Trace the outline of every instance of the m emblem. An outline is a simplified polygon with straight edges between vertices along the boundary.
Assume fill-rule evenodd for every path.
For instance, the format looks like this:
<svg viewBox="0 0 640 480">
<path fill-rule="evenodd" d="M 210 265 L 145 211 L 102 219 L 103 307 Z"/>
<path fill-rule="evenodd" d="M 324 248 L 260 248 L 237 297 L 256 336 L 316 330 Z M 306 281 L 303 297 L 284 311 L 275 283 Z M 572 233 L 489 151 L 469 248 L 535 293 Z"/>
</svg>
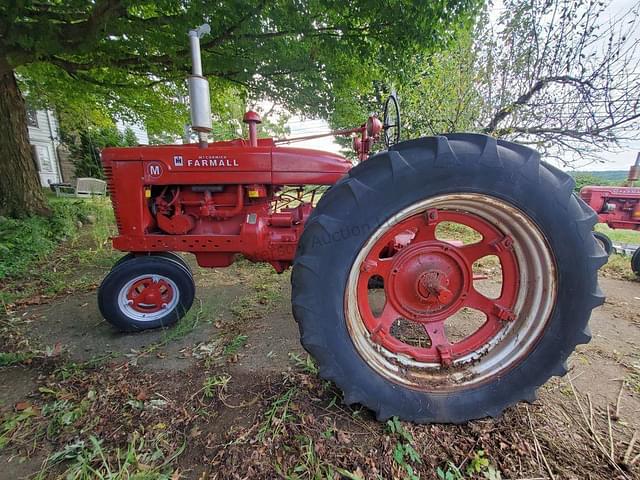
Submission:
<svg viewBox="0 0 640 480">
<path fill-rule="evenodd" d="M 149 167 L 149 175 L 153 177 L 158 177 L 162 175 L 162 169 L 161 165 L 157 164 L 150 164 Z"/>
</svg>

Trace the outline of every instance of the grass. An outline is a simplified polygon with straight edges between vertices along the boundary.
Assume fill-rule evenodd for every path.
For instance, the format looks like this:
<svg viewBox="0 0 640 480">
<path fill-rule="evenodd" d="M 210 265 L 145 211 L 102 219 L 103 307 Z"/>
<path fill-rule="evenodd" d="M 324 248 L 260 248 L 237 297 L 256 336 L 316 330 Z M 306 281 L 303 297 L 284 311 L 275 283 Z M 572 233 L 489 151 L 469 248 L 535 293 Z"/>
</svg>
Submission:
<svg viewBox="0 0 640 480">
<path fill-rule="evenodd" d="M 295 353 L 290 352 L 289 355 L 290 359 L 294 361 L 295 365 L 302 370 L 307 373 L 314 376 L 318 375 L 319 371 L 317 366 L 313 358 L 309 355 L 305 355 L 304 358 L 299 355 Z"/>
<path fill-rule="evenodd" d="M 171 466 L 174 462 L 183 452 L 186 446 L 185 442 L 177 451 L 167 453 L 161 447 L 160 440 L 156 438 L 151 443 L 136 431 L 132 436 L 125 449 L 116 448 L 110 451 L 105 448 L 102 441 L 94 436 L 90 436 L 87 440 L 77 440 L 66 445 L 60 450 L 49 456 L 41 472 L 36 476 L 36 480 L 43 480 L 49 477 L 55 467 L 64 463 L 65 467 L 64 471 L 55 477 L 77 480 L 171 480 L 175 470 Z"/>
<path fill-rule="evenodd" d="M 233 338 L 230 342 L 225 345 L 223 352 L 224 356 L 231 356 L 236 354 L 247 342 L 248 336 L 240 334 Z"/>
<path fill-rule="evenodd" d="M 261 317 L 276 309 L 289 312 L 283 294 L 283 278 L 276 275 L 269 266 L 240 261 L 231 271 L 244 286 L 244 293 L 230 307 L 237 322 L 223 332 L 216 332 L 214 340 L 181 351 L 192 365 L 178 372 L 150 370 L 121 358 L 112 364 L 113 354 L 80 363 L 60 362 L 44 367 L 37 357 L 46 355 L 44 348 L 9 351 L 0 354 L 0 366 L 23 363 L 40 373 L 39 384 L 46 387 L 27 396 L 32 405 L 10 406 L 0 412 L 0 448 L 4 454 L 25 462 L 36 450 L 48 458 L 36 478 L 167 480 L 199 475 L 196 465 L 222 478 L 233 475 L 244 478 L 329 479 L 437 478 L 443 480 L 535 478 L 543 463 L 534 446 L 539 441 L 557 477 L 606 478 L 606 464 L 590 438 L 574 425 L 565 426 L 566 415 L 575 415 L 570 402 L 544 401 L 530 408 L 533 422 L 522 404 L 511 408 L 499 419 L 478 421 L 459 426 L 435 425 L 410 425 L 394 419 L 380 425 L 366 409 L 354 409 L 341 403 L 341 394 L 329 383 L 319 378 L 317 364 L 307 355 L 289 354 L 294 367 L 278 376 L 246 378 L 246 373 L 237 371 L 231 357 L 240 353 L 247 340 L 247 320 Z M 110 248 L 98 246 L 104 233 L 94 233 L 95 226 L 82 232 L 90 241 L 84 243 L 81 237 L 69 238 L 68 245 L 35 261 L 30 268 L 55 268 L 55 272 L 33 287 L 32 293 L 49 288 L 54 292 L 77 287 L 69 281 L 81 265 L 110 267 Z M 164 334 L 159 342 L 143 348 L 133 356 L 167 353 L 158 349 L 170 341 L 183 338 L 214 316 L 201 306 Z M 611 266 L 628 271 L 628 258 L 612 259 Z M 208 364 L 210 354 L 221 361 L 230 374 Z M 625 383 L 638 394 L 638 377 L 630 374 Z M 448 230 L 468 242 L 474 238 L 468 231 Z M 243 393 L 259 399 L 254 403 L 237 400 Z M 620 437 L 615 447 L 625 449 L 629 439 Z M 89 285 L 93 276 L 87 275 L 76 286 Z M 27 275 L 10 277 L 17 282 L 29 282 Z M 235 402 L 225 403 L 231 385 Z M 188 448 L 189 456 L 180 456 Z"/>
<path fill-rule="evenodd" d="M 265 413 L 263 421 L 258 431 L 257 438 L 259 441 L 263 441 L 268 437 L 272 439 L 277 437 L 282 433 L 286 423 L 293 420 L 295 417 L 290 408 L 293 398 L 297 392 L 297 387 L 291 387 L 282 394 L 274 399 Z"/>
<path fill-rule="evenodd" d="M 61 242 L 75 239 L 78 235 L 79 223 L 94 223 L 92 231 L 100 241 L 108 237 L 113 221 L 113 215 L 110 200 L 103 198 L 81 200 L 57 198 L 49 198 L 49 205 L 52 213 L 50 217 L 35 216 L 21 219 L 0 218 L 0 280 L 21 274 L 36 263 L 45 259 Z"/>
<path fill-rule="evenodd" d="M 34 357 L 35 353 L 31 351 L 25 352 L 0 352 L 0 367 L 9 366 L 13 365 L 20 364 Z"/>
<path fill-rule="evenodd" d="M 420 456 L 416 451 L 414 447 L 414 439 L 412 434 L 405 429 L 397 417 L 394 417 L 387 421 L 387 431 L 395 440 L 395 445 L 393 449 L 393 457 L 394 461 L 405 473 L 406 480 L 419 480 L 419 476 L 416 473 L 415 466 L 423 463 Z"/>
<path fill-rule="evenodd" d="M 31 437 L 31 432 L 29 429 L 32 418 L 38 416 L 37 410 L 30 406 L 23 410 L 3 417 L 2 421 L 0 424 L 0 451 L 19 438 Z"/>
<path fill-rule="evenodd" d="M 600 223 L 595 226 L 594 230 L 605 234 L 615 243 L 629 244 L 640 245 L 640 231 L 627 230 L 623 229 L 612 229 L 605 224 Z"/>
<path fill-rule="evenodd" d="M 613 254 L 609 256 L 608 263 L 603 266 L 599 271 L 602 275 L 613 278 L 631 281 L 638 281 L 638 277 L 632 271 L 630 263 L 631 258 L 632 257 L 618 254 Z"/>
<path fill-rule="evenodd" d="M 241 259 L 237 261 L 238 267 L 241 271 L 250 269 L 250 273 L 245 280 L 246 293 L 244 293 L 231 303 L 231 311 L 238 320 L 247 320 L 259 318 L 272 311 L 277 302 L 282 298 L 282 289 L 281 280 L 271 266 L 267 264 L 251 264 L 248 260 Z"/>
<path fill-rule="evenodd" d="M 14 219 L 0 218 L 0 302 L 5 306 L 20 302 L 40 303 L 40 299 L 90 287 L 98 281 L 100 272 L 110 267 L 119 253 L 112 250 L 108 240 L 115 227 L 110 200 L 102 198 L 79 200 L 75 199 L 51 198 L 49 202 L 52 210 L 51 218 L 31 217 L 24 219 Z M 90 229 L 79 229 L 80 224 L 90 224 Z"/>
</svg>

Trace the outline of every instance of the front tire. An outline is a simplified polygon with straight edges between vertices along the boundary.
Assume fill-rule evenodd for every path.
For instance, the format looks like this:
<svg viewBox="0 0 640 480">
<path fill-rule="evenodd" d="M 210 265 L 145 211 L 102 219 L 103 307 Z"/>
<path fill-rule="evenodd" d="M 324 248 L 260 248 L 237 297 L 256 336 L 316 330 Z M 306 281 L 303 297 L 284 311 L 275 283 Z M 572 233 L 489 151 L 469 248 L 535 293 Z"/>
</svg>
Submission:
<svg viewBox="0 0 640 480">
<path fill-rule="evenodd" d="M 535 400 L 535 390 L 552 376 L 566 374 L 565 361 L 577 345 L 591 340 L 587 324 L 592 309 L 604 301 L 597 285 L 597 271 L 607 259 L 591 233 L 597 215 L 572 193 L 574 182 L 568 175 L 540 161 L 536 151 L 481 135 L 464 134 L 425 138 L 402 143 L 356 166 L 346 177 L 324 195 L 308 221 L 297 251 L 292 277 L 292 304 L 304 347 L 317 361 L 321 377 L 334 381 L 343 391 L 346 404 L 359 403 L 371 408 L 381 421 L 395 415 L 409 421 L 455 423 L 496 415 L 520 400 Z M 475 263 L 486 256 L 499 263 L 503 281 L 495 296 L 482 295 L 476 287 Z M 451 341 L 447 321 L 471 308 L 486 319 L 461 338 Z M 440 223 L 457 223 L 476 232 L 476 241 L 466 245 L 438 237 L 436 230 Z M 382 279 L 385 294 L 376 313 L 372 304 L 371 278 Z"/>
<path fill-rule="evenodd" d="M 189 273 L 193 273 L 191 268 L 189 264 L 179 255 L 173 252 L 153 252 L 139 253 L 129 252 L 116 261 L 112 267 L 113 269 L 125 262 L 134 258 L 146 256 L 153 256 L 165 258 L 173 261 L 183 266 Z"/>
<path fill-rule="evenodd" d="M 104 318 L 120 331 L 138 331 L 172 325 L 185 315 L 192 305 L 195 294 L 195 287 L 193 276 L 181 264 L 171 259 L 155 255 L 130 258 L 120 263 L 109 272 L 98 289 L 98 306 Z"/>
<path fill-rule="evenodd" d="M 639 248 L 635 250 L 630 261 L 632 270 L 636 275 L 636 276 L 640 276 L 640 246 Z"/>
<path fill-rule="evenodd" d="M 594 231 L 593 234 L 596 239 L 603 249 L 608 256 L 612 255 L 613 249 L 613 244 L 610 238 L 605 234 L 601 232 Z"/>
</svg>

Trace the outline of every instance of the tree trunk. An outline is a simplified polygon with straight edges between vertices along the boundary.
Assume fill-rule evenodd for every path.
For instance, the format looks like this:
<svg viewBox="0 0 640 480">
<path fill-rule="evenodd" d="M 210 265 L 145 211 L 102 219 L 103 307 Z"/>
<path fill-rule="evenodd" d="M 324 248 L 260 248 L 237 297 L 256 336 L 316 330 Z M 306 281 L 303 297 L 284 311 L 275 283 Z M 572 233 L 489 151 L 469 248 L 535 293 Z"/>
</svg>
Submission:
<svg viewBox="0 0 640 480">
<path fill-rule="evenodd" d="M 0 216 L 19 217 L 35 214 L 43 215 L 48 213 L 47 202 L 42 188 L 29 142 L 26 115 L 26 106 L 17 84 L 14 72 L 10 69 L 0 68 Z"/>
</svg>

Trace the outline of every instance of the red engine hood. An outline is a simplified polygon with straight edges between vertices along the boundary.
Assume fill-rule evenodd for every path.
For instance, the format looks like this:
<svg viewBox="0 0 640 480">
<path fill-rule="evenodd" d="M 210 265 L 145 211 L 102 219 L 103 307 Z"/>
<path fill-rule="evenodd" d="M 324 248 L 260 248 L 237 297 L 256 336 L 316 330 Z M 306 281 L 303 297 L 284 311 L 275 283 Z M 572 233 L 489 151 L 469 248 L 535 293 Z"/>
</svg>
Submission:
<svg viewBox="0 0 640 480">
<path fill-rule="evenodd" d="M 122 148 L 105 148 L 102 153 L 102 159 L 106 166 L 114 162 L 129 162 L 142 161 L 145 181 L 150 184 L 193 183 L 199 182 L 214 183 L 257 183 L 298 185 L 303 184 L 333 184 L 349 171 L 353 166 L 350 161 L 340 155 L 317 150 L 274 146 L 270 139 L 261 139 L 256 147 L 250 147 L 242 140 L 212 143 L 206 148 L 198 148 L 195 144 L 183 145 L 145 146 Z"/>
<path fill-rule="evenodd" d="M 272 151 L 272 183 L 277 184 L 333 184 L 349 171 L 353 166 L 350 161 L 339 155 L 318 150 L 284 147 L 274 147 Z"/>
</svg>

